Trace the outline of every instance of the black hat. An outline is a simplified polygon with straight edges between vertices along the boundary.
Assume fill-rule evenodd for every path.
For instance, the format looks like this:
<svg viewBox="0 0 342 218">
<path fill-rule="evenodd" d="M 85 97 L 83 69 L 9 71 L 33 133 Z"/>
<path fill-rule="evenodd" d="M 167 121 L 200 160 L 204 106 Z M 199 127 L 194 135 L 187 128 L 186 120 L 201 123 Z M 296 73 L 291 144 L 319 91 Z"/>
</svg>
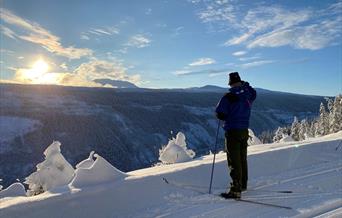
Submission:
<svg viewBox="0 0 342 218">
<path fill-rule="evenodd" d="M 231 85 L 238 82 L 241 82 L 241 79 L 238 73 L 239 72 L 233 72 L 229 74 L 229 85 Z"/>
</svg>

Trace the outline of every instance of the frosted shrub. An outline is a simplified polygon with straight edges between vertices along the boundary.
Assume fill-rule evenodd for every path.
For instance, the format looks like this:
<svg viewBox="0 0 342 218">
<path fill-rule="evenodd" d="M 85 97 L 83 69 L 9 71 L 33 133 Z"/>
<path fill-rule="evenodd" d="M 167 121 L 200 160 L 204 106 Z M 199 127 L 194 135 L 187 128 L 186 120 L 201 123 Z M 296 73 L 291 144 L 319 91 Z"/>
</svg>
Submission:
<svg viewBox="0 0 342 218">
<path fill-rule="evenodd" d="M 176 137 L 171 139 L 166 146 L 163 146 L 161 150 L 159 152 L 159 160 L 163 163 L 169 163 L 167 164 L 174 163 L 185 162 L 190 160 L 195 156 L 195 152 L 190 149 L 186 148 L 185 135 L 181 132 L 179 132 Z"/>
<path fill-rule="evenodd" d="M 262 144 L 262 143 L 258 137 L 256 136 L 255 136 L 254 132 L 250 129 L 248 129 L 249 133 L 248 145 L 255 145 Z"/>
<path fill-rule="evenodd" d="M 65 159 L 61 153 L 60 147 L 61 143 L 55 140 L 44 152 L 45 160 L 36 166 L 37 170 L 26 178 L 24 183 L 29 185 L 29 189 L 27 194 L 30 196 L 39 194 L 46 191 L 56 187 L 65 185 L 69 183 L 72 179 L 74 175 L 74 169 Z"/>
</svg>

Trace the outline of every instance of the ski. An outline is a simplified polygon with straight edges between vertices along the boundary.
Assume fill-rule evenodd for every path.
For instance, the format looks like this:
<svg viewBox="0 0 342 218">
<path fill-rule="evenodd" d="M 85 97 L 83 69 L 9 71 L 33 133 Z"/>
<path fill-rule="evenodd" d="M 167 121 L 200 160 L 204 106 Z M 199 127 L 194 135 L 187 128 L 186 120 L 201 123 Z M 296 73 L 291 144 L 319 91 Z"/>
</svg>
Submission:
<svg viewBox="0 0 342 218">
<path fill-rule="evenodd" d="M 176 187 L 188 190 L 194 191 L 201 194 L 207 194 L 207 192 L 201 189 L 200 189 L 193 187 L 189 186 L 176 183 L 177 182 L 170 181 L 163 177 L 164 178 L 162 178 L 165 183 Z"/>
<path fill-rule="evenodd" d="M 280 193 L 289 194 L 290 194 L 294 192 L 290 190 L 265 190 L 253 189 L 249 189 L 247 191 L 263 192 Z"/>
<path fill-rule="evenodd" d="M 288 209 L 290 210 L 293 208 L 286 206 L 278 205 L 276 204 L 266 203 L 258 201 L 251 200 L 245 199 L 234 199 L 234 200 L 242 202 L 244 202 L 248 203 L 261 205 L 266 206 L 278 208 L 284 209 Z"/>
<path fill-rule="evenodd" d="M 166 179 L 164 176 L 163 178 L 162 178 L 165 183 L 173 185 L 177 187 L 178 187 L 195 191 L 202 193 L 205 193 L 207 187 L 197 185 L 185 184 L 181 184 L 171 180 Z M 291 194 L 294 192 L 290 190 L 264 190 L 253 188 L 249 189 L 248 188 L 247 192 L 251 191 L 252 192 L 261 192 L 278 193 L 287 194 Z M 222 188 L 214 187 L 214 190 L 224 190 L 227 188 Z"/>
<path fill-rule="evenodd" d="M 194 191 L 200 194 L 208 194 L 208 193 L 201 190 L 196 189 L 190 185 L 185 185 L 173 182 L 174 181 L 170 181 L 164 177 L 162 178 L 165 183 L 176 187 L 189 190 Z M 261 202 L 253 200 L 245 199 L 234 199 L 234 200 L 243 202 L 257 204 L 271 207 L 287 209 L 291 209 L 293 208 L 285 206 L 274 204 Z M 221 198 L 223 198 L 223 197 L 219 195 L 215 195 Z M 284 192 L 287 193 L 293 193 L 291 192 Z M 226 199 L 225 197 L 224 199 Z"/>
</svg>

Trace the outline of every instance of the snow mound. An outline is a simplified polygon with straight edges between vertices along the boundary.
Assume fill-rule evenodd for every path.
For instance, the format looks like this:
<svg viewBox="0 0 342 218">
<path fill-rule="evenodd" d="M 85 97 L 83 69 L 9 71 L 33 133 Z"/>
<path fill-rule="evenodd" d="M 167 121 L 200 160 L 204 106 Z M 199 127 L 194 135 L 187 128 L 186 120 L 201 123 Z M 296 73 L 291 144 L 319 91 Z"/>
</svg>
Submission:
<svg viewBox="0 0 342 218">
<path fill-rule="evenodd" d="M 85 168 L 89 168 L 93 165 L 95 161 L 94 160 L 94 151 L 91 151 L 91 152 L 88 158 L 82 161 L 76 165 L 76 169 Z"/>
<path fill-rule="evenodd" d="M 127 175 L 113 166 L 102 157 L 100 155 L 91 153 L 89 158 L 79 163 L 77 168 L 75 172 L 75 176 L 69 185 L 70 188 L 80 188 L 93 185 L 100 184 L 108 182 L 112 182 L 123 179 Z M 96 159 L 91 166 L 85 167 L 91 162 L 90 157 L 92 160 L 93 155 Z"/>
<path fill-rule="evenodd" d="M 250 129 L 248 129 L 249 133 L 248 145 L 257 145 L 262 144 L 261 140 L 256 136 L 255 136 L 254 132 Z"/>
<path fill-rule="evenodd" d="M 280 142 L 291 142 L 296 141 L 291 137 L 293 136 L 288 135 L 284 135 L 282 139 L 281 138 Z"/>
<path fill-rule="evenodd" d="M 0 192 L 0 198 L 11 197 L 26 196 L 26 193 L 25 188 L 22 183 L 16 182 L 18 183 L 14 183 L 7 188 L 1 191 Z"/>
<path fill-rule="evenodd" d="M 195 156 L 195 152 L 190 149 L 186 148 L 185 135 L 181 132 L 179 132 L 176 136 L 176 138 L 171 138 L 173 139 L 169 140 L 168 144 L 162 148 L 159 152 L 159 160 L 163 163 L 168 163 L 168 164 L 172 163 L 176 163 L 189 161 Z"/>
<path fill-rule="evenodd" d="M 66 161 L 64 157 L 61 153 L 61 148 L 60 150 L 61 143 L 55 140 L 44 152 L 45 160 L 36 166 L 37 171 L 33 173 L 27 177 L 24 183 L 29 185 L 28 196 L 39 194 L 46 191 L 56 187 L 62 186 L 68 184 L 72 179 L 74 175 L 74 168 Z"/>
</svg>

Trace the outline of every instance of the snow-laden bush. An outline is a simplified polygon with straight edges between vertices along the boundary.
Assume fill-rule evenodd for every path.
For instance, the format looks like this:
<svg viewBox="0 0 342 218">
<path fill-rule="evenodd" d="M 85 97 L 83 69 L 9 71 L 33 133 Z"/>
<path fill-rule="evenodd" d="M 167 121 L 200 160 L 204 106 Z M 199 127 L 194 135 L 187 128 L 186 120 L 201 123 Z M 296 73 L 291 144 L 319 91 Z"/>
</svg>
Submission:
<svg viewBox="0 0 342 218">
<path fill-rule="evenodd" d="M 185 136 L 182 132 L 178 132 L 176 136 L 176 138 L 172 138 L 165 147 L 164 145 L 160 151 L 159 149 L 159 160 L 163 163 L 169 163 L 167 164 L 174 163 L 185 162 L 190 160 L 195 156 L 195 152 L 190 149 L 186 148 Z"/>
<path fill-rule="evenodd" d="M 26 193 L 25 188 L 22 183 L 16 182 L 18 183 L 14 183 L 5 189 L 1 191 L 0 192 L 0 199 L 3 198 L 7 197 L 11 197 L 26 196 Z"/>
<path fill-rule="evenodd" d="M 284 135 L 280 141 L 278 142 L 291 142 L 296 141 L 291 137 L 293 136 L 288 135 Z"/>
<path fill-rule="evenodd" d="M 89 158 L 79 163 L 76 167 L 75 176 L 68 186 L 71 188 L 81 188 L 87 186 L 96 185 L 104 183 L 112 182 L 123 179 L 127 175 L 113 166 L 102 157 L 98 154 L 94 154 L 94 152 L 91 152 Z M 97 158 L 94 162 L 93 157 Z"/>
<path fill-rule="evenodd" d="M 255 145 L 262 144 L 262 143 L 258 137 L 256 136 L 255 136 L 254 132 L 250 129 L 248 129 L 249 133 L 248 145 Z"/>
<path fill-rule="evenodd" d="M 56 187 L 65 185 L 69 183 L 72 179 L 74 175 L 74 169 L 65 159 L 61 153 L 61 148 L 60 150 L 61 143 L 55 140 L 44 152 L 45 160 L 36 166 L 37 171 L 33 173 L 26 178 L 24 183 L 29 185 L 29 189 L 27 194 L 30 196 L 39 194 L 46 191 Z"/>
</svg>

